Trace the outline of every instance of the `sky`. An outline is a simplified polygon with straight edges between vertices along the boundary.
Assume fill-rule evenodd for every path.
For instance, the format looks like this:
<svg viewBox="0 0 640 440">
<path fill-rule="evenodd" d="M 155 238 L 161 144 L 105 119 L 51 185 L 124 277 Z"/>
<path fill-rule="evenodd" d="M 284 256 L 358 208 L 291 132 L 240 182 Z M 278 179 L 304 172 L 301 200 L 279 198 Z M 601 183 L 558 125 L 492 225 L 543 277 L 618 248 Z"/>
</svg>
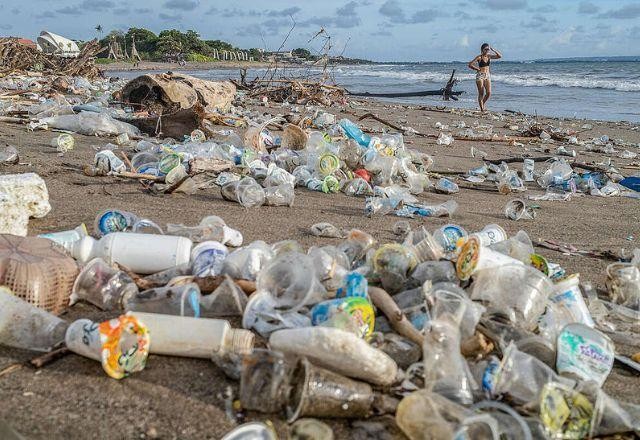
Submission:
<svg viewBox="0 0 640 440">
<path fill-rule="evenodd" d="M 142 27 L 158 32 L 164 29 L 196 30 L 204 39 L 221 39 L 243 48 L 256 47 L 276 51 L 292 28 L 284 49 L 303 47 L 318 53 L 326 41 L 313 36 L 322 28 L 330 35 L 331 54 L 382 61 L 436 61 L 469 60 L 479 53 L 479 47 L 484 41 L 503 52 L 504 60 L 516 60 L 584 56 L 640 56 L 640 0 L 325 0 L 319 1 L 251 0 L 236 1 L 172 0 L 0 0 L 0 35 L 22 36 L 33 39 L 44 29 L 74 39 L 88 40 L 98 36 L 94 28 L 100 24 L 105 31 Z"/>
</svg>

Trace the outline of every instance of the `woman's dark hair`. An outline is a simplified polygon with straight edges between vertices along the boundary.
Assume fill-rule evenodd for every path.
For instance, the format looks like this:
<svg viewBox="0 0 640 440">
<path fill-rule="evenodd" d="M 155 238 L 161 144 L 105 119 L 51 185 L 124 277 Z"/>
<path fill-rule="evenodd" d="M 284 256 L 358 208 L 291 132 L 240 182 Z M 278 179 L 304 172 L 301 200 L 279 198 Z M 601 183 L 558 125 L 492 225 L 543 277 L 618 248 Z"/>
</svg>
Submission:
<svg viewBox="0 0 640 440">
<path fill-rule="evenodd" d="M 482 51 L 486 48 L 488 48 L 491 46 L 487 43 L 483 43 L 481 47 L 481 51 Z"/>
</svg>

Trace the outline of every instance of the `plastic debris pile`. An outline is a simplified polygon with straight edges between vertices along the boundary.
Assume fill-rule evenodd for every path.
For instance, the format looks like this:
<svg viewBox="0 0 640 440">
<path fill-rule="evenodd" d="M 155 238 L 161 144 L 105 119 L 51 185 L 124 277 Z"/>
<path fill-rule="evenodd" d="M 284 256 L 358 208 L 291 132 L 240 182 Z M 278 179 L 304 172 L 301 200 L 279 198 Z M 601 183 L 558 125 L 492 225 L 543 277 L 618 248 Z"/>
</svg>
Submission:
<svg viewBox="0 0 640 440">
<path fill-rule="evenodd" d="M 205 217 L 197 226 L 169 224 L 164 227 L 126 211 L 106 210 L 96 216 L 92 238 L 85 227 L 23 239 L 23 255 L 39 240 L 52 241 L 71 255 L 82 268 L 67 294 L 71 305 L 82 301 L 113 314 L 113 319 L 102 322 L 80 319 L 70 323 L 21 299 L 25 284 L 15 284 L 14 291 L 0 290 L 0 344 L 44 352 L 63 343 L 71 352 L 99 361 L 108 376 L 120 379 L 143 370 L 151 354 L 209 359 L 239 384 L 237 418 L 246 410 L 285 416 L 290 424 L 300 419 L 333 417 L 359 419 L 392 414 L 398 427 L 410 439 L 437 438 L 579 438 L 640 431 L 640 406 L 619 402 L 601 390 L 618 356 L 613 343 L 604 331 L 612 331 L 611 316 L 640 317 L 640 258 L 607 267 L 609 298 L 600 298 L 589 284 L 581 284 L 578 274 L 567 275 L 562 267 L 534 253 L 533 245 L 524 230 L 510 238 L 498 224 L 473 233 L 451 223 L 432 232 L 422 227 L 413 230 L 403 219 L 394 226 L 399 242 L 377 243 L 371 235 L 359 230 L 341 231 L 326 222 L 312 226 L 314 235 L 339 237 L 337 244 L 304 248 L 295 241 L 244 243 L 242 234 L 216 216 Z M 27 258 L 10 252 L 0 239 L 0 274 Z M 268 429 L 256 423 L 237 428 L 241 431 Z M 227 319 L 241 318 L 242 328 L 232 328 Z M 256 337 L 267 341 L 267 348 L 255 348 Z M 318 421 L 317 429 L 331 429 Z"/>
</svg>

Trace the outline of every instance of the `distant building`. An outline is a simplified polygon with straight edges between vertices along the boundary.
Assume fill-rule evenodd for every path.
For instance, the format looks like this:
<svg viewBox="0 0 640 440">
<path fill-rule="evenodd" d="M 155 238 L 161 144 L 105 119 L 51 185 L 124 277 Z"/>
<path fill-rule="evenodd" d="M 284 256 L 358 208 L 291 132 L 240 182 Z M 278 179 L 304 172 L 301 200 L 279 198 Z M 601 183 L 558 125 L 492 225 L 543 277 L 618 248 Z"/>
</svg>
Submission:
<svg viewBox="0 0 640 440">
<path fill-rule="evenodd" d="M 19 37 L 15 39 L 18 43 L 28 47 L 37 48 L 37 46 L 35 42 L 29 39 L 23 38 L 19 38 Z"/>
<path fill-rule="evenodd" d="M 47 54 L 55 55 L 59 56 L 72 58 L 78 56 L 80 52 L 78 45 L 73 41 L 59 35 L 46 31 L 42 31 L 40 35 L 37 39 L 37 45 L 38 49 Z"/>
</svg>

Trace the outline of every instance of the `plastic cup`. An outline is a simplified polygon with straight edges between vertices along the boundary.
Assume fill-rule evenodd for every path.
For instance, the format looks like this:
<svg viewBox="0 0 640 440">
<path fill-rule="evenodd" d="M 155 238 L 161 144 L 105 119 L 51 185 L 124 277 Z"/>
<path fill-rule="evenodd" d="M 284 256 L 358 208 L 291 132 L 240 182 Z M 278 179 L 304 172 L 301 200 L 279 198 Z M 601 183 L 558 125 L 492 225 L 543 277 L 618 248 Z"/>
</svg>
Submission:
<svg viewBox="0 0 640 440">
<path fill-rule="evenodd" d="M 119 379 L 144 369 L 149 350 L 149 334 L 145 325 L 132 315 L 128 314 L 99 324 L 87 319 L 77 320 L 68 327 L 64 338 L 67 347 L 72 351 L 78 354 L 101 362 L 104 370 L 112 378 Z"/>
<path fill-rule="evenodd" d="M 273 430 L 263 423 L 259 422 L 251 422 L 239 426 L 226 434 L 221 440 L 278 440 L 277 436 Z"/>
<path fill-rule="evenodd" d="M 419 264 L 427 261 L 438 261 L 444 257 L 444 252 L 443 248 L 430 233 L 425 230 L 420 234 L 423 238 L 418 243 L 414 245 L 414 253 Z"/>
<path fill-rule="evenodd" d="M 302 358 L 293 372 L 291 386 L 291 392 L 287 406 L 287 419 L 290 424 L 302 417 L 317 417 L 364 418 L 370 414 L 374 396 L 371 386 L 366 383 L 350 379 L 328 370 L 314 366 L 306 358 Z"/>
<path fill-rule="evenodd" d="M 518 264 L 523 265 L 520 261 L 509 256 L 493 250 L 482 245 L 480 238 L 472 235 L 463 246 L 459 253 L 456 264 L 456 268 L 458 276 L 461 280 L 467 280 L 478 271 L 496 268 L 507 265 L 514 265 Z"/>
<path fill-rule="evenodd" d="M 579 278 L 578 274 L 574 274 L 556 283 L 554 287 L 554 291 L 550 297 L 551 301 L 555 303 L 561 310 L 567 314 L 569 322 L 581 323 L 590 327 L 594 327 L 595 325 L 585 301 L 579 285 Z"/>
<path fill-rule="evenodd" d="M 458 241 L 459 240 L 468 236 L 468 234 L 466 230 L 460 226 L 453 224 L 449 224 L 440 228 L 434 232 L 433 237 L 447 252 L 451 252 L 456 250 Z"/>
<path fill-rule="evenodd" d="M 66 322 L 54 315 L 36 307 L 17 297 L 8 289 L 0 286 L 0 345 L 45 352 L 63 341 L 67 326 Z"/>
<path fill-rule="evenodd" d="M 531 208 L 527 206 L 525 201 L 521 199 L 516 199 L 509 201 L 505 207 L 505 213 L 506 217 L 512 220 L 516 221 L 524 219 L 527 220 L 531 220 L 535 218 L 536 212 Z"/>
<path fill-rule="evenodd" d="M 158 162 L 158 157 L 154 154 L 144 151 L 134 155 L 131 160 L 132 167 L 134 172 L 138 172 L 141 167 L 150 165 L 157 166 Z"/>
<path fill-rule="evenodd" d="M 191 262 L 192 272 L 194 276 L 199 277 L 215 276 L 220 274 L 223 268 L 224 262 L 228 254 L 228 251 L 226 247 L 217 241 L 206 241 L 195 246 L 192 250 L 191 257 Z"/>
<path fill-rule="evenodd" d="M 265 193 L 263 188 L 251 177 L 246 177 L 240 180 L 230 182 L 221 187 L 221 194 L 224 199 L 237 202 L 246 208 L 260 206 L 265 202 Z"/>
<path fill-rule="evenodd" d="M 180 156 L 174 153 L 164 155 L 159 161 L 158 164 L 158 168 L 161 174 L 166 175 L 172 170 L 181 164 L 182 160 Z"/>
<path fill-rule="evenodd" d="M 75 139 L 69 134 L 63 133 L 51 140 L 51 146 L 55 147 L 58 152 L 64 153 L 73 149 L 75 144 Z"/>
<path fill-rule="evenodd" d="M 496 224 L 491 224 L 486 226 L 482 231 L 473 234 L 471 235 L 479 239 L 482 246 L 489 246 L 502 241 L 506 240 L 508 236 L 506 232 L 503 228 Z"/>
<path fill-rule="evenodd" d="M 214 318 L 236 316 L 242 316 L 247 304 L 248 300 L 247 296 L 228 275 L 224 275 L 224 280 L 211 294 L 202 296 L 200 300 L 200 304 L 201 316 L 207 318 Z"/>
<path fill-rule="evenodd" d="M 245 329 L 252 329 L 265 338 L 275 331 L 288 328 L 292 328 L 307 327 L 311 326 L 311 320 L 306 316 L 294 311 L 282 311 L 276 309 L 277 305 L 276 301 L 268 292 L 262 291 L 258 291 L 252 294 L 244 310 L 242 325 Z"/>
<path fill-rule="evenodd" d="M 71 305 L 75 304 L 78 300 L 83 300 L 88 302 L 103 310 L 112 310 L 120 308 L 122 299 L 129 296 L 135 295 L 138 291 L 137 287 L 131 278 L 125 273 L 112 267 L 99 258 L 95 258 L 87 263 L 76 279 L 72 289 L 70 300 Z"/>
<path fill-rule="evenodd" d="M 559 374 L 566 375 L 585 381 L 593 381 L 602 387 L 613 367 L 615 352 L 614 344 L 609 337 L 598 331 L 578 323 L 565 326 L 560 333 L 557 340 L 557 350 L 556 369 Z"/>
<path fill-rule="evenodd" d="M 529 330 L 535 329 L 538 319 L 545 310 L 547 300 L 554 287 L 549 278 L 534 268 L 522 264 L 520 263 L 503 265 L 486 270 L 478 271 L 474 276 L 471 296 L 472 300 L 479 300 L 489 304 L 492 308 L 505 314 L 513 323 Z"/>
<path fill-rule="evenodd" d="M 244 356 L 242 362 L 242 371 L 240 381 L 240 401 L 243 408 L 268 413 L 275 413 L 281 411 L 286 403 L 293 366 L 288 362 L 283 353 L 264 349 L 254 349 L 252 353 Z"/>
<path fill-rule="evenodd" d="M 187 174 L 186 169 L 183 164 L 179 164 L 168 172 L 165 177 L 165 183 L 169 185 L 176 184 L 182 180 L 188 177 L 188 172 Z"/>
<path fill-rule="evenodd" d="M 129 212 L 115 209 L 110 209 L 101 212 L 97 215 L 94 224 L 94 230 L 97 236 L 101 237 L 110 233 L 117 232 L 121 232 L 125 231 L 133 226 L 137 219 L 135 215 Z"/>
<path fill-rule="evenodd" d="M 124 306 L 125 310 L 130 311 L 171 315 L 179 316 L 200 317 L 200 290 L 197 284 L 193 283 L 182 285 L 156 288 L 137 293 L 123 299 Z"/>
</svg>

